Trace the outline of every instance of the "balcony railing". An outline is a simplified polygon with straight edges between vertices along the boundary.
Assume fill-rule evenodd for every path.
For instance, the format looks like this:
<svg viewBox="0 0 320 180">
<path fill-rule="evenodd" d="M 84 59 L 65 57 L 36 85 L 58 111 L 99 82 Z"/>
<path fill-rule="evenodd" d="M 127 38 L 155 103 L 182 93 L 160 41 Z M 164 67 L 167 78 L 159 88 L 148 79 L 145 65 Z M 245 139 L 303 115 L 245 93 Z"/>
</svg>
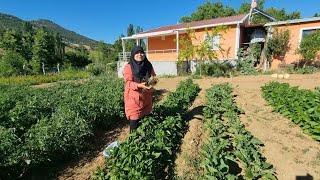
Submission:
<svg viewBox="0 0 320 180">
<path fill-rule="evenodd" d="M 175 49 L 166 49 L 162 50 L 151 50 L 144 52 L 148 55 L 149 54 L 160 54 L 171 53 L 175 53 L 178 51 Z M 119 60 L 124 61 L 129 61 L 131 54 L 131 52 L 122 52 L 118 54 Z"/>
</svg>

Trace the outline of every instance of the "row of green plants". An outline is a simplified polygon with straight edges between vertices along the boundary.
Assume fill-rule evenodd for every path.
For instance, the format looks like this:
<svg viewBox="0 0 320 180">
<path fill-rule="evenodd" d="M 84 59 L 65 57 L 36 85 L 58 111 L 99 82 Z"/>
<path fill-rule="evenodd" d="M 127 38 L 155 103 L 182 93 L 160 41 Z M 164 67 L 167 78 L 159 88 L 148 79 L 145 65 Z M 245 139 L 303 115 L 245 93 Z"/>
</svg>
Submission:
<svg viewBox="0 0 320 180">
<path fill-rule="evenodd" d="M 284 71 L 290 74 L 311 74 L 319 71 L 319 68 L 312 66 L 302 66 L 302 67 L 299 65 L 295 65 L 297 66 L 290 66 L 285 68 Z"/>
<path fill-rule="evenodd" d="M 193 83 L 191 79 L 181 82 L 175 92 L 169 94 L 165 101 L 159 105 L 156 106 L 153 113 L 149 116 L 143 119 L 143 124 L 133 133 L 117 148 L 112 152 L 111 157 L 107 159 L 105 167 L 95 172 L 94 179 L 164 179 L 173 176 L 173 172 L 175 153 L 179 147 L 180 142 L 186 129 L 187 121 L 182 117 L 187 111 L 198 94 L 199 90 L 199 86 Z"/>
<path fill-rule="evenodd" d="M 58 74 L 38 75 L 17 76 L 12 76 L 8 77 L 0 76 L 0 85 L 36 85 L 44 83 L 50 83 L 60 81 L 68 80 L 85 79 L 90 77 L 91 72 L 87 71 L 80 71 L 73 70 L 69 71 L 62 71 L 62 72 Z"/>
<path fill-rule="evenodd" d="M 74 157 L 86 151 L 96 129 L 99 128 L 110 129 L 124 116 L 123 105 L 123 83 L 120 79 L 114 78 L 96 78 L 88 81 L 83 84 L 64 83 L 48 89 L 38 89 L 30 87 L 20 86 L 1 86 L 0 109 L 0 179 L 13 179 L 27 174 L 45 166 L 54 164 Z"/>
<path fill-rule="evenodd" d="M 272 165 L 268 164 L 261 153 L 260 148 L 263 144 L 249 132 L 245 128 L 241 122 L 239 116 L 241 112 L 234 101 L 234 98 L 232 92 L 232 88 L 230 84 L 218 84 L 209 89 L 206 94 L 207 102 L 204 110 L 206 133 L 208 134 L 208 138 L 202 147 L 200 165 L 202 172 L 203 179 L 276 179 L 274 170 L 272 169 Z"/>
<path fill-rule="evenodd" d="M 279 112 L 290 119 L 301 127 L 305 133 L 309 135 L 313 138 L 318 141 L 320 140 L 320 103 L 319 88 L 317 88 L 315 92 L 311 91 L 312 90 L 299 89 L 299 87 L 291 87 L 288 83 L 270 82 L 262 87 L 263 96 L 266 100 L 273 108 L 275 111 Z"/>
</svg>

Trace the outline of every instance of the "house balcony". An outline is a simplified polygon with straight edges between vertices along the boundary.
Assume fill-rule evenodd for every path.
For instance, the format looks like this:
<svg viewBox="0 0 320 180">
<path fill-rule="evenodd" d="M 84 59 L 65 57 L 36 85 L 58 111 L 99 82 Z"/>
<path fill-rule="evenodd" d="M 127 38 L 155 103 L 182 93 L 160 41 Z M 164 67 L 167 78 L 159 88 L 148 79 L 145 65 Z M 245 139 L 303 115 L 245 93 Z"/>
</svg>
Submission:
<svg viewBox="0 0 320 180">
<path fill-rule="evenodd" d="M 150 62 L 151 61 L 176 61 L 178 57 L 177 50 L 178 49 L 160 49 L 156 50 L 151 50 L 145 51 L 146 55 Z M 128 61 L 130 60 L 131 52 L 122 52 L 118 54 L 118 57 L 120 61 Z"/>
</svg>

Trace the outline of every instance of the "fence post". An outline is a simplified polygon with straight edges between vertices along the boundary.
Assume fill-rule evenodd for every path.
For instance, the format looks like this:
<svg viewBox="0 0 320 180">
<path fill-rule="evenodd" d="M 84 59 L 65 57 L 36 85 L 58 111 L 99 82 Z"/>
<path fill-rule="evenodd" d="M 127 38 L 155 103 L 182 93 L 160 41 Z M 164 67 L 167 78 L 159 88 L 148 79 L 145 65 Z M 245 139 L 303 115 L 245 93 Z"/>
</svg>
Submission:
<svg viewBox="0 0 320 180">
<path fill-rule="evenodd" d="M 43 62 L 42 63 L 42 69 L 44 76 L 45 74 L 45 66 Z"/>
<path fill-rule="evenodd" d="M 60 73 L 60 69 L 59 68 L 60 64 L 58 63 L 57 62 L 57 67 L 58 75 Z"/>
</svg>

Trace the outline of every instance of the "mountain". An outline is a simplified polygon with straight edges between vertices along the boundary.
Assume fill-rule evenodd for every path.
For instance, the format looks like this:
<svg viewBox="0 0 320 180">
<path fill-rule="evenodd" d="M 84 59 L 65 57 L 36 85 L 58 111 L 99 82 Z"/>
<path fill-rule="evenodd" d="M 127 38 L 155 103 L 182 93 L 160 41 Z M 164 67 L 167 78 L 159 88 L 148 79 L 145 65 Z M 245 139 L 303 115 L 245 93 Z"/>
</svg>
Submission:
<svg viewBox="0 0 320 180">
<path fill-rule="evenodd" d="M 61 26 L 49 20 L 41 19 L 40 20 L 36 20 L 28 21 L 32 24 L 34 28 L 38 28 L 43 27 L 50 31 L 51 31 L 55 33 L 59 33 L 63 38 L 66 43 L 75 44 L 88 45 L 92 47 L 97 45 L 97 41 L 84 36 L 77 33 L 64 28 Z M 23 29 L 23 25 L 25 21 L 17 17 L 10 15 L 2 13 L 0 13 L 0 30 L 7 29 L 13 29 L 19 31 Z"/>
</svg>

